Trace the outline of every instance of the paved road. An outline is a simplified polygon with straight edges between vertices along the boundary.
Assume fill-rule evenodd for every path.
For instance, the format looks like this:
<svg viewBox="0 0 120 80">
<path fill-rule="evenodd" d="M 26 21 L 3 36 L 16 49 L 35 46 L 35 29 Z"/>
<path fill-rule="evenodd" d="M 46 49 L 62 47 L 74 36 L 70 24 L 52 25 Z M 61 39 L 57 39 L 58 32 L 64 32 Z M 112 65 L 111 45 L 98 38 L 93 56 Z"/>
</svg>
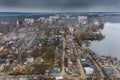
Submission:
<svg viewBox="0 0 120 80">
<path fill-rule="evenodd" d="M 5 72 L 4 73 L 0 78 L 0 80 L 4 80 L 8 79 L 8 74 L 9 73 Z"/>
<path fill-rule="evenodd" d="M 29 48 L 32 44 L 32 43 L 36 37 L 38 35 L 35 35 L 31 37 L 29 42 L 26 44 L 25 45 L 27 46 L 24 46 L 21 53 L 25 51 L 26 49 L 30 49 Z"/>
<path fill-rule="evenodd" d="M 87 77 L 82 66 L 81 62 L 79 58 L 79 56 L 77 56 L 77 61 L 79 66 L 79 70 L 81 74 L 81 78 L 84 79 L 88 78 Z M 75 50 L 77 53 L 78 55 L 78 52 L 75 46 L 75 43 L 73 39 L 72 42 L 72 43 L 75 49 Z"/>
<path fill-rule="evenodd" d="M 89 56 L 89 57 L 92 61 L 94 65 L 95 65 L 98 70 L 100 75 L 98 75 L 102 77 L 101 78 L 105 78 L 105 77 L 101 69 L 100 68 L 90 55 Z M 104 79 L 100 79 L 102 80 Z"/>
<path fill-rule="evenodd" d="M 106 77 L 105 76 L 101 69 L 98 65 L 93 59 L 89 53 L 88 54 L 89 58 L 91 59 L 93 63 L 96 67 L 99 72 L 100 75 L 98 75 L 102 77 L 101 78 L 100 80 L 104 80 L 102 79 Z M 86 52 L 86 51 L 85 50 L 85 52 Z"/>
<path fill-rule="evenodd" d="M 63 46 L 62 59 L 62 69 L 61 74 L 64 74 L 62 75 L 66 74 L 65 69 L 65 65 L 64 61 L 65 55 L 65 39 L 66 38 L 62 37 L 63 41 Z"/>
<path fill-rule="evenodd" d="M 29 48 L 32 44 L 32 43 L 36 37 L 38 35 L 33 36 L 32 38 L 27 45 L 26 48 Z"/>
</svg>

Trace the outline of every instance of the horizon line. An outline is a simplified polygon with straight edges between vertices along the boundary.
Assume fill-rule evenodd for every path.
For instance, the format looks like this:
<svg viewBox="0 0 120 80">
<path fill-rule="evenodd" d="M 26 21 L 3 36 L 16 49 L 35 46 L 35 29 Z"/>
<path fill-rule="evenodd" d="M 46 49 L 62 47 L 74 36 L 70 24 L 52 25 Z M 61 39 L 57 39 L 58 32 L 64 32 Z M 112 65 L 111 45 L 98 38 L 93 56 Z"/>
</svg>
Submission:
<svg viewBox="0 0 120 80">
<path fill-rule="evenodd" d="M 36 12 L 27 11 L 29 12 L 24 11 L 26 12 L 22 11 L 18 12 L 19 11 L 5 11 L 1 12 L 0 10 L 0 13 L 77 13 L 75 12 L 80 13 L 120 13 L 120 12 L 116 12 L 112 11 L 114 12 L 110 11 L 107 12 L 103 11 L 66 11 L 68 12 L 64 11 L 51 11 L 45 12 L 47 11 L 39 12 L 40 11 Z"/>
</svg>

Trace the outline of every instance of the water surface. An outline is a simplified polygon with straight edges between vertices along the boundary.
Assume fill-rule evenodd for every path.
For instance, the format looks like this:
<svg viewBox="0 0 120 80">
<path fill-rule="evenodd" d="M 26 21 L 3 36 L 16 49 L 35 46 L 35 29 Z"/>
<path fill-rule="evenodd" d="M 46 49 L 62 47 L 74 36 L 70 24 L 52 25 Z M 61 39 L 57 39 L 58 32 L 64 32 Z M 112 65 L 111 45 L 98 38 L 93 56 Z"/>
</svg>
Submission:
<svg viewBox="0 0 120 80">
<path fill-rule="evenodd" d="M 92 41 L 90 45 L 90 49 L 91 49 L 97 53 L 103 55 L 108 55 L 116 57 L 120 59 L 120 23 L 105 23 L 105 26 L 103 30 L 102 29 L 102 33 L 105 35 L 105 39 L 104 39 L 100 41 Z"/>
</svg>

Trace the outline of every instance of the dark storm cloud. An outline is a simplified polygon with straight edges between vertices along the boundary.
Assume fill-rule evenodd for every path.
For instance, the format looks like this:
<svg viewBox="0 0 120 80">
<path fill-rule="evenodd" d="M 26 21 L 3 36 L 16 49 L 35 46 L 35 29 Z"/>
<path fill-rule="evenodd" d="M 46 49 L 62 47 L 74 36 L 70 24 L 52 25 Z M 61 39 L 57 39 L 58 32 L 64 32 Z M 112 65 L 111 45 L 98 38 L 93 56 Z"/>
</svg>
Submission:
<svg viewBox="0 0 120 80">
<path fill-rule="evenodd" d="M 120 7 L 120 0 L 0 0 L 0 7 L 5 8 L 11 9 L 13 8 L 18 9 L 16 8 L 24 10 L 25 9 L 32 9 L 37 10 L 44 9 L 48 10 L 46 9 L 53 10 L 51 9 L 58 10 L 56 9 L 65 10 L 70 10 L 68 9 L 73 10 L 82 10 L 86 9 L 87 10 L 92 10 L 93 8 L 93 12 L 96 8 L 102 10 L 102 9 L 105 10 L 105 9 L 108 10 L 106 9 L 113 11 L 111 10 L 115 11 L 115 9 L 118 10 L 115 8 Z"/>
</svg>

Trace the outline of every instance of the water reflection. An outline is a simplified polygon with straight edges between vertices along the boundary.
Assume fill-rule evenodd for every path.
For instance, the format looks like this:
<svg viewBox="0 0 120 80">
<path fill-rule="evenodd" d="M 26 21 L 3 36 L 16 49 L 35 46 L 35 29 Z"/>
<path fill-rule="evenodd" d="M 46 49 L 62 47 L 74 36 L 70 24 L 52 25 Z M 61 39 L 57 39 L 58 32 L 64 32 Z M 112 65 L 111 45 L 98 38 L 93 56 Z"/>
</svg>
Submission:
<svg viewBox="0 0 120 80">
<path fill-rule="evenodd" d="M 82 45 L 86 47 L 90 47 L 91 43 L 91 41 L 89 40 L 83 40 L 82 43 Z"/>
</svg>

